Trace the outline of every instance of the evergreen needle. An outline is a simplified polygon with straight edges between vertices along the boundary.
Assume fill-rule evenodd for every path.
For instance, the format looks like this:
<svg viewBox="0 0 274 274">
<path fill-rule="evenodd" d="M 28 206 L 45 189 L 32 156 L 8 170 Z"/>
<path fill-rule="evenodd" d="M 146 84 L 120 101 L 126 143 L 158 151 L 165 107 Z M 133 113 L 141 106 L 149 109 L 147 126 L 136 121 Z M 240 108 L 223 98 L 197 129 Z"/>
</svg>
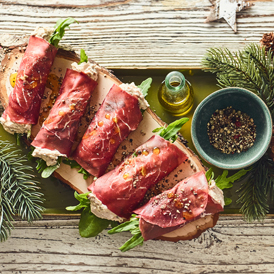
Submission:
<svg viewBox="0 0 274 274">
<path fill-rule="evenodd" d="M 19 215 L 21 219 L 30 222 L 34 220 L 42 218 L 41 213 L 44 209 L 41 205 L 43 203 L 44 199 L 37 182 L 33 180 L 34 176 L 32 173 L 32 167 L 27 165 L 27 158 L 21 155 L 21 151 L 17 149 L 14 145 L 7 141 L 0 140 L 0 174 L 1 178 L 0 189 L 0 242 L 5 241 L 9 236 L 13 227 L 12 223 L 14 215 Z"/>
</svg>

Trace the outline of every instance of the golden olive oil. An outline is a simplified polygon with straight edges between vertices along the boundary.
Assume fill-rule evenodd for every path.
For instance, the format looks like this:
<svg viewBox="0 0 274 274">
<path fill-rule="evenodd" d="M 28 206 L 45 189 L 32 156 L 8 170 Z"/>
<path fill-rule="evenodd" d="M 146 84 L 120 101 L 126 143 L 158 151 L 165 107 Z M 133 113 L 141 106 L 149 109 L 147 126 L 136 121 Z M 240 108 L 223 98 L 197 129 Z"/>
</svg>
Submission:
<svg viewBox="0 0 274 274">
<path fill-rule="evenodd" d="M 193 97 L 194 93 L 191 85 L 184 77 L 180 72 L 174 71 L 166 76 L 165 80 L 161 84 L 158 91 L 158 98 L 160 103 L 164 109 L 171 113 L 175 116 L 179 116 L 187 114 L 193 106 Z"/>
<path fill-rule="evenodd" d="M 10 83 L 13 88 L 15 87 L 16 79 L 18 73 L 17 72 L 10 75 Z"/>
</svg>

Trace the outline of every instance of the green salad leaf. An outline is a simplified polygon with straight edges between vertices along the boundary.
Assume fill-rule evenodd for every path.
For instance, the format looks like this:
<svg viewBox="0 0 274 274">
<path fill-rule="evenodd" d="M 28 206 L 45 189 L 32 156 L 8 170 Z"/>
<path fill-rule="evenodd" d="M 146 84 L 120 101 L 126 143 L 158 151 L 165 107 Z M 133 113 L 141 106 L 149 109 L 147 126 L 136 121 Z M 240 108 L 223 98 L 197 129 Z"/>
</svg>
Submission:
<svg viewBox="0 0 274 274">
<path fill-rule="evenodd" d="M 82 63 L 86 62 L 87 64 L 88 60 L 88 57 L 83 49 L 81 49 L 80 52 L 80 60 L 78 64 L 79 65 Z"/>
<path fill-rule="evenodd" d="M 148 78 L 142 82 L 138 87 L 139 89 L 140 87 L 141 93 L 142 91 L 144 97 L 146 97 L 148 93 L 149 88 L 151 87 L 152 79 L 153 78 Z"/>
<path fill-rule="evenodd" d="M 63 37 L 66 29 L 69 29 L 69 26 L 73 23 L 80 23 L 73 18 L 70 17 L 66 19 L 60 19 L 56 22 L 55 29 L 49 41 L 49 43 L 56 47 L 57 47 L 60 41 Z"/>
<path fill-rule="evenodd" d="M 95 237 L 96 236 L 110 225 L 111 221 L 104 219 L 99 218 L 95 215 L 91 213 L 90 208 L 84 208 L 84 210 L 82 211 L 80 220 L 79 225 L 79 233 L 81 237 L 85 237 L 86 238 L 91 237 Z"/>
<path fill-rule="evenodd" d="M 122 252 L 125 252 L 139 245 L 142 246 L 144 241 L 141 232 L 139 228 L 139 219 L 138 219 L 136 214 L 132 214 L 132 215 L 129 221 L 123 223 L 115 227 L 108 231 L 109 234 L 113 234 L 123 232 L 125 232 L 130 231 L 133 236 L 127 241 L 119 248 Z"/>
<path fill-rule="evenodd" d="M 215 181 L 217 186 L 221 189 L 227 189 L 232 187 L 234 182 L 242 177 L 248 172 L 252 169 L 241 169 L 236 173 L 228 177 L 227 178 L 228 172 L 228 170 L 224 170 L 221 176 L 220 174 Z"/>
<path fill-rule="evenodd" d="M 27 155 L 28 160 L 31 161 L 35 159 L 36 164 L 37 162 L 36 169 L 39 172 L 37 173 L 41 173 L 41 177 L 43 178 L 47 178 L 52 175 L 52 174 L 55 170 L 59 168 L 62 161 L 62 157 L 58 157 L 57 164 L 56 164 L 52 166 L 47 166 L 46 162 L 42 159 L 41 158 L 37 159 L 36 158 L 32 156 L 32 152 L 34 151 L 35 147 L 31 146 L 30 150 Z"/>
<path fill-rule="evenodd" d="M 78 170 L 78 174 L 79 173 L 83 174 L 83 177 L 86 181 L 90 175 L 91 174 L 82 167 L 74 160 L 66 159 L 65 160 L 64 158 L 63 163 L 68 165 L 72 168 L 80 169 Z"/>
<path fill-rule="evenodd" d="M 70 206 L 66 207 L 66 210 L 71 211 L 77 211 L 83 209 L 81 215 L 79 225 L 79 233 L 81 237 L 85 237 L 86 238 L 91 237 L 95 237 L 96 236 L 110 225 L 112 226 L 117 224 L 116 222 L 104 219 L 99 218 L 91 212 L 90 207 L 90 202 L 88 198 L 89 193 L 79 194 L 75 191 L 74 196 L 79 202 L 79 204 L 75 206 Z"/>
<path fill-rule="evenodd" d="M 37 164 L 36 168 L 39 173 L 41 173 L 41 177 L 43 178 L 47 178 L 52 175 L 52 174 L 55 170 L 59 168 L 62 161 L 62 157 L 58 157 L 57 164 L 56 164 L 52 166 L 47 166 L 46 162 L 42 159 L 38 159 L 36 160 Z"/>
<path fill-rule="evenodd" d="M 175 142 L 178 137 L 177 133 L 188 120 L 189 122 L 189 118 L 185 117 L 182 118 L 177 120 L 171 123 L 166 127 L 162 127 L 154 129 L 152 133 L 156 133 L 157 132 L 160 136 L 166 140 L 173 142 L 171 143 Z"/>
<path fill-rule="evenodd" d="M 79 201 L 79 204 L 75 206 L 70 206 L 66 207 L 66 210 L 71 211 L 77 211 L 83 208 L 90 207 L 90 202 L 87 196 L 88 196 L 89 192 L 88 193 L 78 194 L 75 190 L 74 195 L 75 199 Z"/>
<path fill-rule="evenodd" d="M 251 168 L 249 169 L 242 169 L 237 172 L 234 174 L 228 177 L 228 170 L 224 170 L 222 174 L 218 176 L 215 180 L 216 186 L 220 188 L 221 190 L 226 189 L 232 188 L 233 184 L 236 180 L 238 180 L 244 176 L 245 174 L 251 170 Z M 214 180 L 214 173 L 212 169 L 213 168 L 211 168 L 207 170 L 206 175 L 207 181 L 210 183 L 211 180 Z M 227 197 L 224 197 L 225 205 L 229 205 L 232 201 L 233 200 Z"/>
</svg>

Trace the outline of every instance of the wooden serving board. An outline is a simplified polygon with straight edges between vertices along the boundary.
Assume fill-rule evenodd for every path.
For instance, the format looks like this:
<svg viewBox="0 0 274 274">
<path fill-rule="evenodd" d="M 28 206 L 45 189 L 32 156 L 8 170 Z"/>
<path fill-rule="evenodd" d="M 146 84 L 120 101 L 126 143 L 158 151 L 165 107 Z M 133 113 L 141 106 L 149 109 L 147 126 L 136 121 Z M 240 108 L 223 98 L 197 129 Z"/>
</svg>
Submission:
<svg viewBox="0 0 274 274">
<path fill-rule="evenodd" d="M 47 117 L 57 95 L 67 68 L 70 68 L 71 62 L 79 62 L 79 57 L 76 53 L 59 49 L 50 73 L 42 102 L 39 121 L 36 125 L 32 127 L 32 139 L 36 136 L 43 122 Z M 123 141 L 108 168 L 108 171 L 112 169 L 117 165 L 129 154 L 136 148 L 149 139 L 153 134 L 153 130 L 166 124 L 149 108 L 143 113 L 143 119 L 137 129 L 129 135 L 127 139 Z M 107 69 L 100 67 L 98 81 L 98 85 L 92 94 L 91 99 L 86 112 L 82 119 L 79 131 L 73 147 L 74 149 L 81 139 L 91 120 L 100 106 L 112 85 L 115 84 L 120 85 L 121 81 Z M 147 196 L 155 195 L 166 189 L 172 188 L 177 183 L 183 179 L 205 169 L 200 160 L 190 149 L 185 146 L 183 138 L 179 138 L 175 143 L 178 147 L 186 153 L 189 160 L 183 163 L 154 187 Z M 6 107 L 8 103 L 8 97 L 13 88 L 11 79 L 17 71 L 24 53 L 25 45 L 11 47 L 10 51 L 5 56 L 2 62 L 4 70 L 0 72 L 0 98 L 3 106 Z M 90 176 L 86 181 L 82 174 L 78 173 L 78 169 L 73 169 L 69 166 L 62 163 L 60 167 L 55 171 L 54 176 L 61 180 L 79 193 L 83 193 L 87 192 L 87 188 L 93 181 L 94 177 Z M 205 223 L 210 223 L 210 226 L 214 226 L 217 222 L 218 216 L 214 215 L 205 217 Z M 180 231 L 178 234 L 170 233 L 164 235 L 163 239 L 168 240 L 170 237 L 174 239 L 180 239 Z M 201 223 L 201 228 L 196 236 L 200 235 L 203 230 L 203 226 Z M 186 239 L 190 239 L 194 236 L 190 234 Z M 197 230 L 190 229 L 197 233 Z"/>
<path fill-rule="evenodd" d="M 67 68 L 70 68 L 71 62 L 79 62 L 79 56 L 74 52 L 59 49 L 50 73 L 40 111 L 39 123 L 32 127 L 32 137 L 36 136 L 43 122 L 48 115 L 51 107 L 57 95 Z M 111 170 L 118 164 L 130 153 L 137 147 L 146 141 L 153 135 L 152 131 L 157 128 L 166 124 L 149 108 L 144 113 L 143 119 L 136 131 L 132 132 L 127 139 L 123 141 L 108 169 Z M 75 141 L 74 148 L 76 147 L 93 117 L 100 106 L 109 90 L 113 84 L 121 84 L 121 81 L 108 70 L 100 66 L 98 82 L 98 85 L 93 93 L 85 115 L 82 119 L 80 128 L 77 137 Z M 21 45 L 10 47 L 10 50 L 5 56 L 2 62 L 2 66 L 4 70 L 0 72 L 0 98 L 3 106 L 6 107 L 8 103 L 8 97 L 12 90 L 11 77 L 17 71 L 24 53 L 26 45 Z M 196 155 L 180 141 L 175 141 L 176 145 L 188 155 L 189 161 L 182 164 L 167 177 L 163 181 L 166 185 L 168 180 L 170 187 L 186 177 L 190 176 L 200 170 L 204 170 L 204 167 Z M 86 192 L 88 187 L 93 181 L 92 175 L 86 180 L 83 179 L 83 175 L 78 173 L 78 169 L 71 169 L 69 165 L 61 164 L 60 168 L 56 171 L 54 175 L 80 193 Z"/>
</svg>

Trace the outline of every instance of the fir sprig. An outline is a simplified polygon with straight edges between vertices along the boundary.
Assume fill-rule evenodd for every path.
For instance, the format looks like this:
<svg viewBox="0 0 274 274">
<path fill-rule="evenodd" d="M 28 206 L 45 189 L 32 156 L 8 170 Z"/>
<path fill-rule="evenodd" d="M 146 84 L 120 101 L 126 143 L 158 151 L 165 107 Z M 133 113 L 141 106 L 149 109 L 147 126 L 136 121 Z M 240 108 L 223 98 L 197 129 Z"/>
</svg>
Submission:
<svg viewBox="0 0 274 274">
<path fill-rule="evenodd" d="M 262 98 L 269 108 L 273 119 L 274 117 L 274 104 L 273 100 L 274 94 L 274 77 L 273 58 L 270 52 L 265 53 L 265 48 L 255 44 L 249 44 L 244 50 L 233 53 L 227 49 L 215 48 L 209 49 L 202 61 L 203 70 L 216 73 L 218 83 L 220 87 L 239 87 L 248 89 L 252 91 Z"/>
<path fill-rule="evenodd" d="M 274 118 L 274 77 L 273 58 L 270 52 L 266 52 L 264 47 L 254 44 L 249 44 L 244 50 L 233 53 L 227 49 L 214 48 L 209 49 L 202 62 L 203 69 L 216 74 L 218 83 L 220 87 L 240 87 L 248 89 L 252 91 L 262 98 L 270 110 L 273 120 Z M 262 220 L 269 211 L 269 198 L 273 203 L 274 187 L 274 164 L 271 158 L 270 160 L 267 153 L 255 164 L 249 173 L 249 179 L 243 184 L 239 190 L 239 198 L 237 202 L 241 204 L 241 211 L 247 221 Z"/>
<path fill-rule="evenodd" d="M 34 175 L 31 175 L 33 171 L 31 167 L 27 165 L 27 158 L 21 155 L 19 150 L 14 148 L 16 147 L 7 141 L 0 140 L 0 174 L 1 178 L 0 189 L 0 241 L 5 241 L 11 233 L 13 218 L 16 214 L 20 216 L 22 220 L 26 220 L 29 222 L 42 218 L 41 213 L 44 209 L 41 205 L 43 201 L 43 194 L 39 191 L 38 182 L 33 181 Z"/>
<path fill-rule="evenodd" d="M 251 170 L 249 180 L 243 183 L 241 187 L 238 191 L 239 195 L 238 203 L 242 204 L 240 211 L 244 216 L 246 220 L 250 222 L 255 220 L 262 221 L 267 213 L 269 212 L 269 201 L 273 203 L 273 199 L 274 191 L 273 193 L 274 181 L 274 162 L 265 154 L 256 164 L 255 162 L 253 169 Z"/>
</svg>

